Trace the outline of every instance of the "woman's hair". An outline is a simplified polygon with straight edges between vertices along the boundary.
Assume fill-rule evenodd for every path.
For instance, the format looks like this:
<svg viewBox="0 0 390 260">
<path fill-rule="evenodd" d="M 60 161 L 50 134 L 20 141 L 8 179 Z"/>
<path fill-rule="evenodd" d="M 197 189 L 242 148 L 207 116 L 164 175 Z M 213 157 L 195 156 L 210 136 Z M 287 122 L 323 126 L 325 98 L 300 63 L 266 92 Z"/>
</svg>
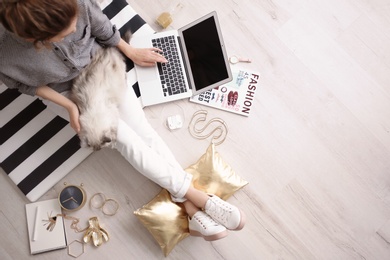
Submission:
<svg viewBox="0 0 390 260">
<path fill-rule="evenodd" d="M 0 21 L 4 28 L 24 39 L 33 39 L 35 46 L 51 39 L 70 26 L 73 18 L 77 15 L 78 11 L 77 0 L 0 0 Z"/>
</svg>

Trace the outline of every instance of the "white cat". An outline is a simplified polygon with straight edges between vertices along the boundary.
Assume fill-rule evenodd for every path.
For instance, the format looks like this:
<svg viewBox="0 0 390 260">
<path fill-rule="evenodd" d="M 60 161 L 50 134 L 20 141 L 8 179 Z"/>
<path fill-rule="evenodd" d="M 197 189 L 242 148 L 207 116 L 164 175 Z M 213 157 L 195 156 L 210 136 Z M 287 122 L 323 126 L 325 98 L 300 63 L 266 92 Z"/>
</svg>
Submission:
<svg viewBox="0 0 390 260">
<path fill-rule="evenodd" d="M 122 54 L 114 47 L 98 49 L 92 61 L 74 81 L 72 91 L 72 99 L 78 107 L 80 112 L 80 119 L 81 130 L 79 133 L 82 147 L 90 147 L 96 151 L 104 147 L 113 147 L 116 140 L 119 115 L 118 107 L 122 100 L 121 98 L 126 91 L 126 65 Z"/>
</svg>

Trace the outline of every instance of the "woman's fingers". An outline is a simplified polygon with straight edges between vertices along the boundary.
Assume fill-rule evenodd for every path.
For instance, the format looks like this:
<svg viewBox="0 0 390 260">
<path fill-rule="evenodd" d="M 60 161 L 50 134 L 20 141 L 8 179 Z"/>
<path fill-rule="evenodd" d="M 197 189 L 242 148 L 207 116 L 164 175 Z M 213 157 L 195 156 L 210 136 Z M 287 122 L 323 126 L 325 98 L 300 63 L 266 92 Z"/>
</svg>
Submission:
<svg viewBox="0 0 390 260">
<path fill-rule="evenodd" d="M 165 57 L 161 54 L 161 50 L 154 48 L 152 51 L 152 55 L 154 60 L 156 61 L 154 62 L 162 62 L 160 63 L 168 62 Z"/>
<path fill-rule="evenodd" d="M 135 64 L 142 66 L 150 67 L 151 66 L 155 66 L 157 62 L 161 63 L 165 63 L 169 61 L 162 55 L 162 54 L 160 49 L 156 48 L 132 48 L 131 55 L 127 56 L 131 59 L 132 59 Z"/>
</svg>

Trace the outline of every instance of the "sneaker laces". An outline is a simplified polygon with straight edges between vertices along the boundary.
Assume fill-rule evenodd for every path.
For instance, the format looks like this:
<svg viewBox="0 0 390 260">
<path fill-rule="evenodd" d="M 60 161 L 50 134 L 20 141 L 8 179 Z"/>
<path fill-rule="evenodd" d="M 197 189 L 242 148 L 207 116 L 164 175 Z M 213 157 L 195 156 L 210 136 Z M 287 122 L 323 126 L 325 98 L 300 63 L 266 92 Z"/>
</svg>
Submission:
<svg viewBox="0 0 390 260">
<path fill-rule="evenodd" d="M 215 221 L 215 220 L 205 213 L 206 214 L 199 214 L 192 217 L 194 218 L 200 223 L 202 227 L 206 229 L 207 227 L 212 226 L 218 226 L 219 224 L 219 223 Z"/>
<path fill-rule="evenodd" d="M 220 223 L 228 223 L 229 217 L 232 215 L 230 214 L 232 210 L 229 206 L 224 203 L 220 203 L 219 201 L 210 201 L 212 202 L 208 210 L 211 214 L 212 211 L 214 216 Z M 219 205 L 216 204 L 218 203 Z"/>
</svg>

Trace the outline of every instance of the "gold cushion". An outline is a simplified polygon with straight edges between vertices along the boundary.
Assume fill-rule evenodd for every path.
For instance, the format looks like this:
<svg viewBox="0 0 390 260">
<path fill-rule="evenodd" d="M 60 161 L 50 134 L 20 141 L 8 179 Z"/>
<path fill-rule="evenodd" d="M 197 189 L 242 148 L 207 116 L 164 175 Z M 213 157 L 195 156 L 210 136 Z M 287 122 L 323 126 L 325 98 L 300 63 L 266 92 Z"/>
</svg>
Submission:
<svg viewBox="0 0 390 260">
<path fill-rule="evenodd" d="M 181 203 L 174 203 L 170 195 L 167 190 L 163 189 L 153 200 L 134 212 L 134 213 L 142 223 L 149 231 L 159 244 L 165 256 L 168 256 L 174 246 L 189 235 L 188 224 L 188 219 L 184 207 Z M 225 200 L 229 198 L 235 192 L 249 183 L 240 178 L 235 172 L 220 156 L 218 152 L 216 152 L 214 144 L 211 144 L 204 155 L 194 164 L 190 166 L 185 170 L 193 175 L 193 181 L 192 183 L 194 187 L 207 193 L 214 194 Z"/>
<path fill-rule="evenodd" d="M 163 189 L 155 198 L 141 208 L 137 209 L 134 213 L 142 223 L 149 231 L 158 243 L 166 257 L 169 254 L 176 244 L 178 243 L 189 235 L 187 215 L 183 205 L 180 203 L 177 204 L 173 202 L 169 193 L 167 190 Z"/>
<path fill-rule="evenodd" d="M 185 171 L 192 174 L 193 178 L 192 183 L 195 188 L 210 194 L 214 194 L 220 197 L 221 199 L 226 200 L 231 196 L 238 190 L 249 183 L 238 176 L 235 172 L 222 158 L 216 150 L 214 144 L 211 144 L 208 148 L 205 154 L 201 156 L 199 160 L 194 164 L 188 167 Z"/>
</svg>

